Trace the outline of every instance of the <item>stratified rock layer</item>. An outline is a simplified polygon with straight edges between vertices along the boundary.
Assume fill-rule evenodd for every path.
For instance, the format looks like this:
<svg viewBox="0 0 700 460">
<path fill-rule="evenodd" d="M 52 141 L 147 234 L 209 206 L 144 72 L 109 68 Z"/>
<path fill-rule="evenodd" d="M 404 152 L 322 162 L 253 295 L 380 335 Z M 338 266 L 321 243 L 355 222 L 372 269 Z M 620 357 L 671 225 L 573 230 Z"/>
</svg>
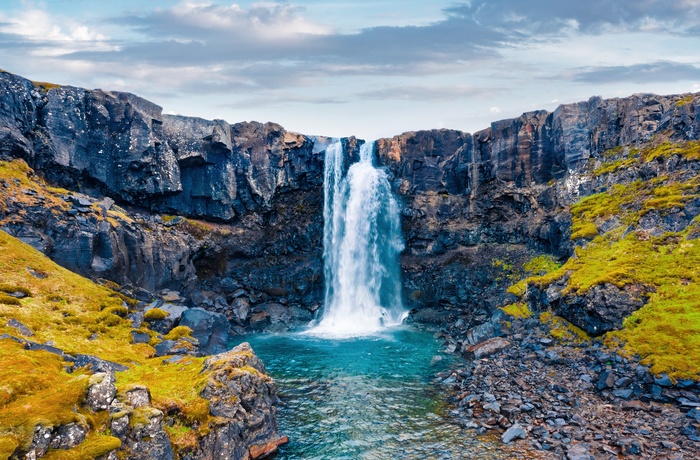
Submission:
<svg viewBox="0 0 700 460">
<path fill-rule="evenodd" d="M 322 254 L 323 152 L 329 140 L 292 133 L 273 123 L 239 123 L 164 115 L 159 106 L 131 94 L 65 87 L 43 90 L 22 78 L 6 73 L 0 74 L 0 158 L 22 158 L 52 182 L 160 213 L 178 214 L 227 223 L 220 235 L 200 235 L 200 242 L 190 242 L 189 254 L 161 257 L 155 250 L 152 261 L 133 264 L 110 247 L 145 253 L 140 248 L 161 246 L 144 235 L 124 237 L 91 230 L 71 240 L 78 258 L 90 249 L 90 265 L 80 273 L 132 281 L 138 279 L 138 271 L 153 265 L 153 289 L 172 288 L 194 296 L 193 303 L 224 313 L 236 326 L 281 329 L 309 319 L 322 300 Z M 639 144 L 661 134 L 673 141 L 696 139 L 700 130 L 700 99 L 695 97 L 642 95 L 606 100 L 596 97 L 584 102 L 559 106 L 554 112 L 536 111 L 493 123 L 489 128 L 472 134 L 451 130 L 409 132 L 376 142 L 378 163 L 387 167 L 403 205 L 403 231 L 407 249 L 402 260 L 405 294 L 409 307 L 456 308 L 486 315 L 501 302 L 507 282 L 490 263 L 495 257 L 517 266 L 538 250 L 563 258 L 571 254 L 569 205 L 593 189 L 589 179 L 578 171 L 589 159 L 617 146 Z M 345 139 L 349 160 L 357 155 L 357 139 Z M 205 280 L 208 293 L 192 293 L 192 272 L 199 287 Z M 269 304 L 279 304 L 286 310 L 272 319 Z M 66 264 L 69 247 L 51 255 Z"/>
</svg>

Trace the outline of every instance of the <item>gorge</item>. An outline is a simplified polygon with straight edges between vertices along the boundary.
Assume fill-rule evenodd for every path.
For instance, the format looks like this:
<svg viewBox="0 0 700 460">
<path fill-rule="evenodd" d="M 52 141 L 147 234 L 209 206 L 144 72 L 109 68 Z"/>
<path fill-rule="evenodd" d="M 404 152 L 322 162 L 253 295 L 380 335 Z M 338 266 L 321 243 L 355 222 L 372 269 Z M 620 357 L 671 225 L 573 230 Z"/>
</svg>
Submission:
<svg viewBox="0 0 700 460">
<path fill-rule="evenodd" d="M 26 243 L 63 267 L 103 284 L 102 304 L 55 291 L 34 275 L 40 262 L 18 264 L 5 292 L 31 291 L 15 305 L 0 304 L 2 347 L 21 347 L 29 361 L 33 348 L 69 360 L 86 353 L 131 369 L 117 372 L 91 367 L 104 379 L 117 381 L 111 403 L 126 405 L 131 427 L 99 453 L 112 456 L 119 448 L 140 459 L 154 454 L 135 448 L 137 436 L 173 443 L 172 454 L 184 458 L 214 458 L 211 453 L 235 442 L 239 458 L 267 455 L 285 442 L 274 423 L 276 392 L 261 363 L 245 346 L 226 358 L 231 365 L 207 363 L 199 356 L 221 353 L 248 333 L 285 333 L 315 320 L 318 335 L 354 335 L 375 332 L 408 316 L 406 322 L 434 332 L 437 345 L 428 336 L 398 330 L 407 344 L 384 343 L 417 358 L 406 365 L 421 368 L 415 375 L 391 367 L 378 369 L 377 396 L 393 385 L 417 378 L 416 420 L 433 416 L 418 403 L 424 390 L 455 406 L 454 431 L 442 435 L 461 447 L 473 442 L 472 432 L 527 437 L 528 449 L 549 458 L 587 458 L 635 451 L 693 456 L 698 443 L 698 288 L 700 189 L 700 95 L 637 95 L 621 99 L 594 99 L 496 122 L 474 135 L 447 129 L 406 133 L 371 143 L 351 137 L 337 140 L 288 132 L 275 123 L 231 123 L 163 114 L 161 107 L 131 94 L 38 84 L 4 71 L 0 76 L 0 143 L 3 250 Z M 586 408 L 606 403 L 618 409 L 635 402 L 664 415 L 670 425 L 653 434 L 673 436 L 672 448 L 636 431 L 612 434 L 591 428 L 602 422 L 579 420 Z M 48 428 L 52 440 L 71 423 L 94 435 L 106 423 L 83 415 L 46 424 L 34 421 L 23 436 L 11 425 L 0 427 L 0 443 L 8 457 L 56 455 L 60 448 L 41 449 L 35 440 Z M 241 402 L 228 401 L 205 381 L 187 398 L 149 378 L 148 367 L 182 366 L 183 374 L 208 369 L 214 381 L 224 367 Z M 290 391 L 332 398 L 327 381 L 301 383 L 273 356 L 263 356 Z M 299 359 L 312 376 L 315 352 L 320 360 L 328 350 L 298 345 Z M 151 399 L 138 408 L 126 397 L 134 385 L 148 385 Z M 267 353 L 285 343 L 283 338 L 257 335 L 250 340 Z M 349 353 L 323 366 L 372 366 Z M 0 410 L 22 402 L 25 394 L 18 388 Z M 44 308 L 57 314 L 49 328 L 39 317 Z M 152 408 L 143 424 L 133 423 L 141 407 Z M 293 337 L 285 346 L 284 362 L 294 359 Z M 192 399 L 210 410 L 190 413 Z M 84 315 L 75 307 L 84 303 L 97 311 Z M 13 320 L 32 329 L 23 338 Z M 79 330 L 79 344 L 61 336 Z M 362 408 L 362 398 L 352 393 L 348 399 Z M 428 389 L 436 373 L 440 390 Z M 310 423 L 318 423 L 322 415 L 310 413 Z M 362 342 L 353 342 L 348 351 L 362 349 Z M 507 456 L 487 442 L 483 448 Z M 50 372 L 64 372 L 52 360 Z M 58 268 L 42 269 L 58 278 Z M 138 436 L 139 425 L 153 431 Z M 449 431 L 447 418 L 436 423 Z"/>
</svg>

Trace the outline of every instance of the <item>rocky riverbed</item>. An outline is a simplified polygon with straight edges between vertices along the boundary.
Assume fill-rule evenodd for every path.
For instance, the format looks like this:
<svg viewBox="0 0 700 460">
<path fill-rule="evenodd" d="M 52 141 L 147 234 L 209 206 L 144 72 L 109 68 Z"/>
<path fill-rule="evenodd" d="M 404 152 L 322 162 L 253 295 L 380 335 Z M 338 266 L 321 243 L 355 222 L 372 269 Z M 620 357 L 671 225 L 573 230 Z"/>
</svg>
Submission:
<svg viewBox="0 0 700 460">
<path fill-rule="evenodd" d="M 464 426 L 472 428 L 479 433 L 499 435 L 508 448 L 517 449 L 517 457 L 531 455 L 537 458 L 580 460 L 616 459 L 622 456 L 656 459 L 692 459 L 700 457 L 700 386 L 691 380 L 672 381 L 667 375 L 654 376 L 635 359 L 622 357 L 597 341 L 558 340 L 551 337 L 552 326 L 534 318 L 521 319 L 505 317 L 501 319 L 503 336 L 488 338 L 475 345 L 470 345 L 467 338 L 438 333 L 447 340 L 449 352 L 460 338 L 466 345 L 463 350 L 469 359 L 450 371 L 439 375 L 440 384 L 454 393 L 454 414 Z"/>
</svg>

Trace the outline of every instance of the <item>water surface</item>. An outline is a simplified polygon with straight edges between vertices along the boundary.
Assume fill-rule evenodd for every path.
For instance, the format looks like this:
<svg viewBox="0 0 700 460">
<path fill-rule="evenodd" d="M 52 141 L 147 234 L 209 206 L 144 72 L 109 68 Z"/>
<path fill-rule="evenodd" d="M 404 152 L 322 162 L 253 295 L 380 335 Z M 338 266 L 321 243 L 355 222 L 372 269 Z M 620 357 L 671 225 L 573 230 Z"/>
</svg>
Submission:
<svg viewBox="0 0 700 460">
<path fill-rule="evenodd" d="M 472 431 L 461 428 L 458 423 L 450 418 L 446 396 L 442 388 L 432 383 L 434 376 L 448 365 L 447 358 L 439 361 L 433 359 L 439 352 L 439 344 L 431 334 L 401 327 L 392 329 L 370 337 L 346 339 L 325 339 L 313 335 L 295 334 L 246 336 L 243 340 L 249 341 L 266 366 L 268 372 L 277 382 L 281 402 L 277 414 L 281 432 L 290 437 L 290 444 L 282 448 L 279 459 L 483 459 L 506 458 L 497 446 L 478 440 Z"/>
</svg>

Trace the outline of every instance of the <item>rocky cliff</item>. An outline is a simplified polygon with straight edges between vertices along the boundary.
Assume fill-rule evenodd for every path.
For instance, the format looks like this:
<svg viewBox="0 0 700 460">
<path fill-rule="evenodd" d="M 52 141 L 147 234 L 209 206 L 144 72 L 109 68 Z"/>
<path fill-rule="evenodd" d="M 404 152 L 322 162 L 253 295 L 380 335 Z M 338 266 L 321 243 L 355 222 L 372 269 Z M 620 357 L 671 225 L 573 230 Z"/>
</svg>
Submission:
<svg viewBox="0 0 700 460">
<path fill-rule="evenodd" d="M 586 102 L 561 106 L 551 113 L 543 111 L 525 113 L 521 117 L 492 123 L 491 128 L 472 134 L 449 130 L 411 132 L 377 142 L 378 158 L 393 174 L 395 188 L 403 199 L 403 224 L 407 247 L 403 262 L 407 298 L 412 306 L 434 305 L 457 306 L 486 313 L 503 300 L 503 287 L 509 283 L 506 267 L 519 267 L 536 253 L 549 253 L 563 260 L 572 254 L 570 205 L 597 190 L 586 169 L 590 163 L 601 159 L 603 153 L 618 146 L 641 145 L 655 138 L 676 142 L 694 140 L 700 135 L 700 98 L 691 96 L 660 96 L 644 94 L 621 99 L 592 98 Z"/>
<path fill-rule="evenodd" d="M 321 260 L 323 153 L 328 140 L 291 133 L 276 124 L 240 123 L 163 115 L 160 107 L 131 94 L 38 85 L 5 72 L 0 76 L 0 154 L 5 158 L 22 158 L 50 182 L 93 196 L 93 205 L 106 197 L 140 216 L 146 227 L 160 229 L 170 213 L 221 223 L 186 227 L 179 218 L 168 222 L 167 239 L 160 230 L 143 232 L 139 224 L 116 231 L 82 222 L 79 227 L 52 221 L 45 229 L 27 219 L 4 227 L 68 266 L 90 276 L 100 276 L 153 291 L 164 288 L 182 291 L 195 304 L 224 313 L 239 327 L 280 328 L 310 319 L 323 300 Z M 472 316 L 487 315 L 504 300 L 504 292 L 521 266 L 535 255 L 548 253 L 563 260 L 572 254 L 570 204 L 595 190 L 584 168 L 613 147 L 641 144 L 660 136 L 670 141 L 693 140 L 698 136 L 700 101 L 692 96 L 635 95 L 625 99 L 599 99 L 561 106 L 553 112 L 538 111 L 494 123 L 487 129 L 471 134 L 450 130 L 412 132 L 377 141 L 377 160 L 388 168 L 403 205 L 403 226 L 407 249 L 402 259 L 406 300 L 410 307 L 431 307 L 442 311 L 423 309 L 421 321 L 444 321 L 444 314 L 456 318 L 462 311 Z M 347 139 L 349 157 L 357 146 L 356 139 Z"/>
<path fill-rule="evenodd" d="M 0 319 L 0 378 L 4 389 L 0 398 L 0 458 L 21 459 L 51 458 L 100 459 L 255 459 L 272 453 L 287 440 L 278 431 L 276 419 L 276 386 L 248 344 L 244 343 L 232 349 L 211 347 L 212 333 L 207 335 L 186 312 L 180 326 L 166 333 L 161 330 L 162 323 L 171 315 L 164 309 L 146 309 L 146 305 L 62 268 L 26 244 L 0 230 Z M 214 354 L 205 359 L 201 354 Z"/>
</svg>

